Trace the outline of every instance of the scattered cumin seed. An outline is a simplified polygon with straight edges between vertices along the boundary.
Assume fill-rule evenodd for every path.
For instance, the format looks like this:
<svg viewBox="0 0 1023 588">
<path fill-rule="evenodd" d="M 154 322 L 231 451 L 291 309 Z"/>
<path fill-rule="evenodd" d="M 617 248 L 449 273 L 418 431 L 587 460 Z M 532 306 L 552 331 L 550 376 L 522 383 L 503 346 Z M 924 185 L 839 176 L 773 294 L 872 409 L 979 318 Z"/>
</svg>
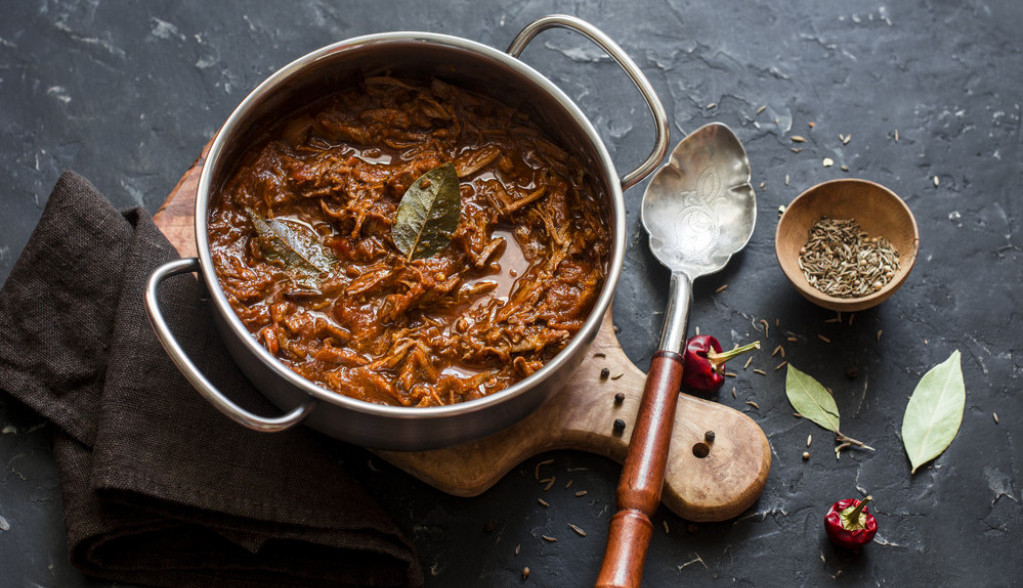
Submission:
<svg viewBox="0 0 1023 588">
<path fill-rule="evenodd" d="M 762 191 L 765 188 L 766 184 L 766 182 L 765 181 L 761 181 L 759 187 Z"/>
<path fill-rule="evenodd" d="M 761 369 L 757 368 L 754 368 L 753 372 L 762 375 L 767 375 L 765 371 Z"/>
<path fill-rule="evenodd" d="M 746 361 L 743 368 L 744 370 L 748 368 L 751 363 L 753 359 L 753 358 L 751 355 Z"/>
<path fill-rule="evenodd" d="M 788 362 L 787 361 L 783 361 L 777 365 L 774 369 L 776 371 L 777 371 L 786 366 Z"/>
<path fill-rule="evenodd" d="M 940 184 L 939 178 L 936 174 L 933 178 L 933 183 L 935 187 L 939 187 L 939 182 Z"/>
<path fill-rule="evenodd" d="M 566 471 L 571 472 L 582 471 L 586 471 L 589 469 L 586 467 L 574 467 L 570 468 L 567 468 Z"/>
<path fill-rule="evenodd" d="M 828 319 L 827 319 L 823 322 L 828 323 L 837 323 L 841 321 L 841 317 L 833 317 Z"/>
<path fill-rule="evenodd" d="M 799 143 L 801 143 L 805 142 L 805 138 L 801 136 L 797 135 L 794 135 L 790 137 L 791 141 Z"/>
<path fill-rule="evenodd" d="M 802 148 L 792 147 L 789 149 L 794 153 L 800 153 L 802 150 Z"/>
<path fill-rule="evenodd" d="M 707 105 L 706 108 L 708 110 L 715 108 L 717 105 L 717 103 L 716 102 L 712 102 Z"/>
<path fill-rule="evenodd" d="M 514 550 L 514 555 L 517 556 L 519 555 L 521 548 L 521 543 L 517 544 Z"/>
<path fill-rule="evenodd" d="M 663 520 L 662 522 L 664 530 L 666 534 L 669 534 L 670 532 L 669 526 L 667 520 Z"/>
<path fill-rule="evenodd" d="M 574 493 L 576 497 L 581 497 L 587 495 L 589 491 L 585 490 L 580 490 Z"/>
<path fill-rule="evenodd" d="M 549 480 L 547 484 L 545 485 L 544 490 L 546 491 L 548 490 L 554 485 L 556 478 L 555 476 L 552 476 Z"/>
<path fill-rule="evenodd" d="M 786 338 L 786 340 L 789 342 L 798 342 L 798 337 L 794 336 L 796 335 L 791 335 Z"/>
<path fill-rule="evenodd" d="M 999 420 L 998 416 L 996 412 L 993 412 L 992 414 L 995 424 L 999 424 Z"/>
<path fill-rule="evenodd" d="M 767 107 L 766 105 L 762 105 L 757 109 L 756 114 L 758 115 L 762 113 Z"/>
<path fill-rule="evenodd" d="M 854 320 L 855 314 L 850 314 L 849 316 L 849 320 L 848 322 L 849 326 L 852 326 Z"/>
<path fill-rule="evenodd" d="M 790 178 L 789 174 L 787 174 L 785 175 L 784 184 L 786 186 L 788 186 L 790 182 Z"/>
<path fill-rule="evenodd" d="M 550 536 L 545 535 L 541 535 L 542 539 L 548 542 L 557 542 L 558 540 L 557 538 Z"/>
<path fill-rule="evenodd" d="M 733 372 L 726 372 L 723 374 L 727 377 L 729 377 L 733 378 L 737 377 L 737 374 Z"/>
<path fill-rule="evenodd" d="M 611 377 L 611 380 L 617 380 L 623 376 L 623 373 L 619 373 Z"/>
<path fill-rule="evenodd" d="M 733 398 L 737 398 L 736 387 L 733 386 L 731 393 L 733 397 Z"/>
<path fill-rule="evenodd" d="M 897 142 L 899 141 L 899 130 L 897 129 L 895 129 L 894 134 L 894 141 Z"/>
<path fill-rule="evenodd" d="M 574 481 L 574 479 L 571 479 L 566 483 L 565 488 L 566 489 L 567 489 L 571 487 Z"/>
<path fill-rule="evenodd" d="M 581 528 L 576 525 L 569 523 L 568 522 L 568 526 L 575 532 L 582 537 L 586 537 L 587 535 L 585 531 Z"/>
<path fill-rule="evenodd" d="M 810 447 L 812 440 L 812 434 L 810 434 L 807 439 L 806 446 L 809 447 Z"/>
<path fill-rule="evenodd" d="M 773 357 L 781 351 L 782 347 L 780 344 L 772 351 L 771 356 Z"/>
<path fill-rule="evenodd" d="M 546 508 L 550 506 L 548 502 L 547 502 L 541 498 L 538 498 L 537 501 L 540 505 Z"/>
<path fill-rule="evenodd" d="M 876 340 L 879 342 L 881 338 L 883 331 L 884 330 L 878 330 L 876 336 Z"/>
<path fill-rule="evenodd" d="M 695 333 L 698 337 L 700 334 L 700 328 L 701 327 L 697 326 L 695 328 Z"/>
<path fill-rule="evenodd" d="M 765 337 L 769 337 L 769 323 L 764 319 L 760 319 L 760 323 L 764 325 L 765 331 Z"/>
<path fill-rule="evenodd" d="M 595 358 L 605 358 L 606 356 L 606 354 L 602 352 L 596 352 L 598 353 L 594 353 L 593 356 Z"/>
<path fill-rule="evenodd" d="M 839 137 L 843 145 L 845 145 L 849 143 L 851 139 L 851 134 L 848 134 L 843 137 L 840 133 Z"/>
<path fill-rule="evenodd" d="M 849 167 L 847 165 L 843 164 L 840 167 L 840 168 L 843 172 L 847 172 L 849 171 Z"/>
<path fill-rule="evenodd" d="M 534 474 L 535 479 L 539 480 L 539 471 L 542 466 L 553 464 L 554 460 L 552 459 L 548 459 L 537 463 L 535 467 Z"/>
<path fill-rule="evenodd" d="M 720 293 L 727 289 L 728 285 L 729 284 L 724 284 L 720 286 L 715 290 L 715 293 Z"/>
<path fill-rule="evenodd" d="M 827 337 L 821 334 L 818 334 L 817 337 L 821 340 L 826 343 L 831 343 L 831 340 Z"/>
<path fill-rule="evenodd" d="M 755 408 L 755 409 L 759 409 L 760 408 L 758 404 L 756 402 L 752 401 L 746 401 L 746 405 L 747 404 Z"/>
</svg>

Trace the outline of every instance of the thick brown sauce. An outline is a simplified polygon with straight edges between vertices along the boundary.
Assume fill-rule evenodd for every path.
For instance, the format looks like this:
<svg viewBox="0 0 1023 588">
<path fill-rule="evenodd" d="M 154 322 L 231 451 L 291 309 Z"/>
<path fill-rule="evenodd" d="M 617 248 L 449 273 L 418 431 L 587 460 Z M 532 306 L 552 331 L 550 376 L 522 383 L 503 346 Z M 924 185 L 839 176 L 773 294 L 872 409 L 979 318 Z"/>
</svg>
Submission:
<svg viewBox="0 0 1023 588">
<path fill-rule="evenodd" d="M 489 98 L 434 80 L 427 85 L 381 76 L 297 114 L 269 141 L 253 148 L 230 181 L 211 201 L 209 232 L 212 255 L 222 288 L 242 322 L 267 349 L 297 373 L 340 394 L 372 402 L 408 406 L 445 405 L 480 397 L 505 388 L 536 371 L 567 344 L 585 321 L 604 283 L 609 242 L 603 205 L 578 160 L 551 142 L 520 112 Z M 402 194 L 420 175 L 446 162 L 455 162 L 463 208 L 459 225 L 448 247 L 431 258 L 408 261 L 395 247 L 389 234 Z M 312 274 L 270 254 L 254 226 L 252 214 L 268 219 L 286 219 L 334 260 L 326 269 Z"/>
</svg>

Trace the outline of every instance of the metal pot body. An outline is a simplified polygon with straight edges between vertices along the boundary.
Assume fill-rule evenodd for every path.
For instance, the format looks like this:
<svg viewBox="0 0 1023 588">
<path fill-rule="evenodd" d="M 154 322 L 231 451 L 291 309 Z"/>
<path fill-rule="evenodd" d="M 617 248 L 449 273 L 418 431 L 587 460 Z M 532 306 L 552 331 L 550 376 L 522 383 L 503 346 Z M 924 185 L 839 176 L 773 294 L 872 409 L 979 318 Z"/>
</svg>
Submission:
<svg viewBox="0 0 1023 588">
<path fill-rule="evenodd" d="M 395 450 L 426 450 L 481 438 L 519 421 L 565 384 L 585 356 L 610 305 L 623 263 L 626 236 L 623 190 L 649 174 L 667 150 L 667 124 L 663 109 L 635 64 L 599 31 L 573 17 L 553 16 L 535 22 L 521 32 L 507 53 L 463 38 L 430 33 L 396 32 L 357 37 L 319 49 L 285 66 L 257 87 L 234 111 L 215 138 L 201 174 L 195 208 L 195 229 L 198 258 L 176 261 L 155 271 L 147 290 L 147 308 L 156 333 L 179 368 L 203 396 L 232 419 L 250 428 L 266 431 L 282 430 L 300 421 L 329 436 L 372 448 Z M 413 408 L 377 405 L 339 395 L 306 380 L 282 364 L 257 342 L 236 316 L 220 288 L 210 253 L 207 229 L 209 199 L 233 174 L 237 161 L 249 147 L 266 139 L 264 132 L 283 116 L 314 100 L 358 83 L 363 77 L 386 74 L 419 78 L 437 77 L 456 85 L 492 96 L 525 111 L 560 144 L 573 150 L 595 179 L 603 195 L 612 242 L 606 282 L 586 323 L 568 345 L 540 371 L 508 388 L 481 399 L 444 407 Z M 657 141 L 648 161 L 620 180 L 607 151 L 591 123 L 560 89 L 516 57 L 535 34 L 552 26 L 576 29 L 605 48 L 626 70 L 646 98 L 657 125 Z M 256 387 L 287 414 L 269 419 L 243 411 L 197 373 L 166 329 L 156 301 L 156 287 L 166 276 L 191 271 L 200 273 L 209 290 L 216 326 L 233 358 Z"/>
</svg>

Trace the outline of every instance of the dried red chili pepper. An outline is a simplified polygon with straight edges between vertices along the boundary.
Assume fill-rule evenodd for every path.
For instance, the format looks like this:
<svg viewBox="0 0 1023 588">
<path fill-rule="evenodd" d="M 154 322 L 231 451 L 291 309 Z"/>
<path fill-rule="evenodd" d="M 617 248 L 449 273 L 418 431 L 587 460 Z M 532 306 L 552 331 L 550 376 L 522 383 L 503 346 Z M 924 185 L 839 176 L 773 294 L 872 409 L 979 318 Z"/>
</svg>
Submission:
<svg viewBox="0 0 1023 588">
<path fill-rule="evenodd" d="M 872 540 L 877 530 L 877 523 L 875 517 L 868 512 L 867 505 L 872 499 L 870 495 L 861 501 L 853 498 L 841 500 L 834 503 L 825 516 L 825 528 L 828 536 L 835 545 L 856 551 Z"/>
<path fill-rule="evenodd" d="M 698 335 L 688 339 L 684 359 L 683 385 L 692 390 L 704 392 L 714 392 L 721 388 L 725 380 L 724 363 L 730 359 L 754 349 L 760 349 L 759 340 L 724 353 L 720 344 L 714 337 L 707 335 Z"/>
</svg>

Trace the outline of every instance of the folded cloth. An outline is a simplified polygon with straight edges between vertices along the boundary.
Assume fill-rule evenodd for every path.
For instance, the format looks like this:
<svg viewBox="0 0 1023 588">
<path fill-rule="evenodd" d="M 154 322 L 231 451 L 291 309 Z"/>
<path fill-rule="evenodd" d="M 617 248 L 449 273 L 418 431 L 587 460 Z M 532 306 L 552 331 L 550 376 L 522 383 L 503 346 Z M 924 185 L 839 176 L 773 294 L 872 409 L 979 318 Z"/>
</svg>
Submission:
<svg viewBox="0 0 1023 588">
<path fill-rule="evenodd" d="M 56 183 L 41 220 L 0 293 L 0 387 L 53 423 L 54 455 L 59 469 L 71 560 L 86 574 L 118 582 L 172 587 L 329 586 L 420 586 L 424 580 L 413 550 L 392 521 L 346 473 L 312 432 L 297 430 L 273 434 L 256 433 L 229 421 L 203 401 L 174 367 L 153 334 L 142 307 L 145 282 L 154 268 L 177 256 L 144 209 L 119 212 L 83 178 L 68 171 Z M 217 336 L 197 282 L 189 275 L 166 280 L 161 287 L 161 304 L 174 330 L 198 367 L 243 407 L 269 415 L 275 412 L 235 367 Z"/>
</svg>

